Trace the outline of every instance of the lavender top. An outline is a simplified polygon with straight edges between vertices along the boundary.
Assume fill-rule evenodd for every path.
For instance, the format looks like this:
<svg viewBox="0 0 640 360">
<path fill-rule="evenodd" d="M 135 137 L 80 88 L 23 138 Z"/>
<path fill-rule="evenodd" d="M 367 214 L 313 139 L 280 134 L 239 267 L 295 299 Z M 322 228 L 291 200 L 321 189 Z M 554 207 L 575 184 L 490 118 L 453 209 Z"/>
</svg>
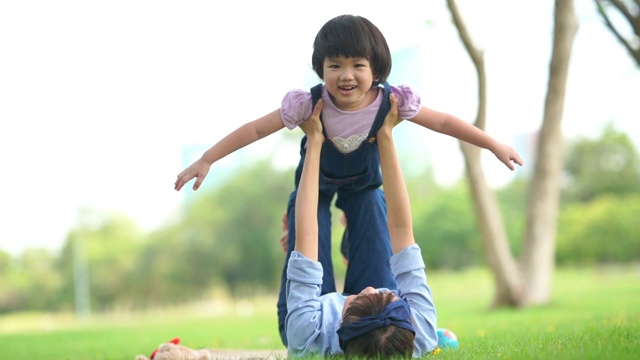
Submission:
<svg viewBox="0 0 640 360">
<path fill-rule="evenodd" d="M 321 95 L 325 102 L 323 109 L 323 122 L 329 139 L 344 153 L 348 153 L 356 149 L 362 141 L 366 139 L 382 101 L 383 92 L 381 87 L 375 101 L 365 108 L 354 111 L 345 111 L 340 109 L 332 102 L 327 90 L 323 86 Z M 285 126 L 290 129 L 294 129 L 311 116 L 312 110 L 312 97 L 310 91 L 295 89 L 287 93 L 283 99 L 281 109 L 281 117 Z M 421 107 L 421 100 L 418 94 L 410 85 L 390 86 L 398 101 L 398 113 L 404 119 L 411 119 L 417 115 Z"/>
</svg>

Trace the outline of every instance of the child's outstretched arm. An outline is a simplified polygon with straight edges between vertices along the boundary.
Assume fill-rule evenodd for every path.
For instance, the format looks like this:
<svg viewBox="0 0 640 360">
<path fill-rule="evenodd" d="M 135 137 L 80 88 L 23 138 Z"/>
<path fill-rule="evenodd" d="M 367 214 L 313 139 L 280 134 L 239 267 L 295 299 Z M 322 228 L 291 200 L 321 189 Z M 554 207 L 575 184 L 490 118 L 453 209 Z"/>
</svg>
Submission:
<svg viewBox="0 0 640 360">
<path fill-rule="evenodd" d="M 522 166 L 523 162 L 518 153 L 510 146 L 498 142 L 486 133 L 472 124 L 465 122 L 458 118 L 452 115 L 440 112 L 424 107 L 422 107 L 419 113 L 413 118 L 409 120 L 427 128 L 456 138 L 469 143 L 489 150 L 502 162 L 511 170 L 515 169 L 514 163 Z"/>
<path fill-rule="evenodd" d="M 415 244 L 409 196 L 396 153 L 392 132 L 393 127 L 399 122 L 397 107 L 397 100 L 393 94 L 390 96 L 391 107 L 385 119 L 385 122 L 379 131 L 377 135 L 383 183 L 383 187 L 385 195 L 387 207 L 387 219 L 389 232 L 391 241 L 392 251 L 395 254 L 412 245 Z"/>
<path fill-rule="evenodd" d="M 295 250 L 301 253 L 306 257 L 314 262 L 318 261 L 318 219 L 317 214 L 319 191 L 319 179 L 320 157 L 322 145 L 324 141 L 324 136 L 322 130 L 322 125 L 319 118 L 323 105 L 323 101 L 319 100 L 314 109 L 310 118 L 302 123 L 300 127 L 307 136 L 307 147 L 303 165 L 302 173 L 297 192 L 295 206 L 296 235 Z"/>
<path fill-rule="evenodd" d="M 243 125 L 232 132 L 215 144 L 204 153 L 201 158 L 197 160 L 178 175 L 173 188 L 178 191 L 188 182 L 196 177 L 193 187 L 194 191 L 198 189 L 207 175 L 212 164 L 235 151 L 284 128 L 280 113 L 280 108 L 258 119 Z"/>
</svg>

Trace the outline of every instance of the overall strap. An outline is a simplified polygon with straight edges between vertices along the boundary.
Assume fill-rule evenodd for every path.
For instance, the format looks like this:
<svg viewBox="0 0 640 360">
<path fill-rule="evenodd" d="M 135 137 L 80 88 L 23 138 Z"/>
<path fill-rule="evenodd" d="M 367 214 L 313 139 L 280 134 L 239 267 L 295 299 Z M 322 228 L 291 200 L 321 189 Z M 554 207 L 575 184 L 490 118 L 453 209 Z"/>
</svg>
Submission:
<svg viewBox="0 0 640 360">
<path fill-rule="evenodd" d="M 376 141 L 376 137 L 379 130 L 383 124 L 386 116 L 390 109 L 390 100 L 391 88 L 388 82 L 382 83 L 384 87 L 384 91 L 383 98 L 378 111 L 375 119 L 368 136 L 368 142 L 372 143 Z"/>
<path fill-rule="evenodd" d="M 369 133 L 368 136 L 368 142 L 371 143 L 375 142 L 377 133 L 381 127 L 387 114 L 390 109 L 390 102 L 389 97 L 391 93 L 391 88 L 388 82 L 381 83 L 384 87 L 384 91 L 383 98 Z M 322 84 L 318 84 L 310 89 L 312 100 L 312 112 L 317 102 L 322 96 Z M 323 121 L 322 112 L 320 115 L 320 120 L 323 125 L 323 134 L 327 139 L 328 137 Z"/>
<path fill-rule="evenodd" d="M 310 90 L 312 98 L 312 112 L 319 99 L 321 99 L 322 95 L 322 89 L 323 85 L 324 84 L 320 83 L 311 88 Z M 325 139 L 329 139 L 323 122 L 322 111 L 320 115 L 320 120 L 322 124 L 323 132 Z"/>
</svg>

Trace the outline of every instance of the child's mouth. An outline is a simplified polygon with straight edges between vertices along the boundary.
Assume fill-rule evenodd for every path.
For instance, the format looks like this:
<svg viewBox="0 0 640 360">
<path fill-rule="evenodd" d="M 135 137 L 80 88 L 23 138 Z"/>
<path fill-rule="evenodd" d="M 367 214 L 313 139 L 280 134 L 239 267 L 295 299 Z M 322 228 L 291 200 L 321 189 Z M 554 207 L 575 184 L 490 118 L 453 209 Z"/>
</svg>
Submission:
<svg viewBox="0 0 640 360">
<path fill-rule="evenodd" d="M 357 86 L 353 85 L 348 85 L 350 86 L 339 86 L 339 89 L 343 91 L 350 91 L 354 90 Z"/>
</svg>

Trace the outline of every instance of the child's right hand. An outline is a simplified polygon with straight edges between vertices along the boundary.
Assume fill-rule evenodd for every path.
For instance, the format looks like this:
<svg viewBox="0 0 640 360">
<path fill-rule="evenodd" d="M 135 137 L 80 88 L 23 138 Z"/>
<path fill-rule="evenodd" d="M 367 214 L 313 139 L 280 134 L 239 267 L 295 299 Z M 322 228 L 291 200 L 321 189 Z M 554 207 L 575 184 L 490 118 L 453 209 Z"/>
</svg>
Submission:
<svg viewBox="0 0 640 360">
<path fill-rule="evenodd" d="M 195 162 L 182 172 L 178 175 L 174 185 L 174 190 L 178 191 L 187 183 L 194 178 L 197 178 L 193 186 L 193 190 L 197 190 L 200 186 L 207 175 L 209 171 L 211 164 L 207 162 L 201 158 Z"/>
</svg>

